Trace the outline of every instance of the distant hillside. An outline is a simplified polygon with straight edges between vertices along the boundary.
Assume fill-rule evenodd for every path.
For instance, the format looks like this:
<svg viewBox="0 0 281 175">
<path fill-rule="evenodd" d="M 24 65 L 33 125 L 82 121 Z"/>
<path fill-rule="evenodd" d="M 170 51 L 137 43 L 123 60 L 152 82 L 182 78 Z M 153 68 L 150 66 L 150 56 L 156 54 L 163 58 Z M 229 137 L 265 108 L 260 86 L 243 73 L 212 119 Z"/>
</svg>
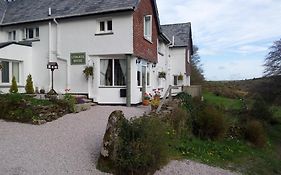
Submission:
<svg viewBox="0 0 281 175">
<path fill-rule="evenodd" d="M 264 98 L 267 102 L 273 103 L 281 105 L 281 76 L 273 76 L 275 77 L 270 77 L 258 78 L 249 80 L 233 81 L 209 81 L 204 84 L 204 89 L 212 92 L 218 95 L 225 96 L 233 98 L 252 97 L 259 95 Z"/>
</svg>

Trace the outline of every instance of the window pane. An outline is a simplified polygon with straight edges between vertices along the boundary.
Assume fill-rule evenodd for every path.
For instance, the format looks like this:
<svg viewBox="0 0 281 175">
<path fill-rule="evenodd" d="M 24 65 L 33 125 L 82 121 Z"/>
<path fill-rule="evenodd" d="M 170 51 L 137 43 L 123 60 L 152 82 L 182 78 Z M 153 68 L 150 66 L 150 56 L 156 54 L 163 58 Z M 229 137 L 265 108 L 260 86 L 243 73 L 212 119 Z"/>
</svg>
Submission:
<svg viewBox="0 0 281 175">
<path fill-rule="evenodd" d="M 34 33 L 32 28 L 31 28 L 27 30 L 28 32 L 28 38 L 30 39 L 34 38 Z"/>
<path fill-rule="evenodd" d="M 9 83 L 9 62 L 3 61 L 2 62 L 2 82 L 5 83 Z"/>
<path fill-rule="evenodd" d="M 12 32 L 8 32 L 8 41 L 12 41 Z"/>
<path fill-rule="evenodd" d="M 139 71 L 137 71 L 137 86 L 141 86 L 141 72 Z"/>
<path fill-rule="evenodd" d="M 174 76 L 174 85 L 178 85 L 178 76 Z"/>
<path fill-rule="evenodd" d="M 39 37 L 39 29 L 38 26 L 35 30 L 36 35 L 35 35 L 38 39 Z"/>
<path fill-rule="evenodd" d="M 127 70 L 126 60 L 124 59 L 119 59 L 121 60 L 116 59 L 115 61 L 114 59 L 114 85 L 117 86 L 122 86 L 126 85 L 126 71 L 127 73 L 126 68 Z"/>
<path fill-rule="evenodd" d="M 15 42 L 16 38 L 16 31 L 13 31 L 13 39 Z"/>
<path fill-rule="evenodd" d="M 145 28 L 144 26 L 145 33 L 144 31 L 145 35 L 146 36 L 151 36 L 150 32 L 151 30 L 151 17 L 149 16 L 145 16 L 145 26 L 144 24 Z"/>
<path fill-rule="evenodd" d="M 103 21 L 101 22 L 100 23 L 100 31 L 105 31 L 105 22 Z"/>
<path fill-rule="evenodd" d="M 112 84 L 112 60 L 100 60 L 100 85 L 103 86 L 112 86 L 113 82 Z"/>
<path fill-rule="evenodd" d="M 107 29 L 108 31 L 112 31 L 112 21 L 107 21 Z"/>
<path fill-rule="evenodd" d="M 16 79 L 17 82 L 19 82 L 19 63 L 13 62 L 12 65 L 12 74 Z"/>
<path fill-rule="evenodd" d="M 147 75 L 147 84 L 149 87 L 150 83 L 150 72 L 148 70 Z"/>
</svg>

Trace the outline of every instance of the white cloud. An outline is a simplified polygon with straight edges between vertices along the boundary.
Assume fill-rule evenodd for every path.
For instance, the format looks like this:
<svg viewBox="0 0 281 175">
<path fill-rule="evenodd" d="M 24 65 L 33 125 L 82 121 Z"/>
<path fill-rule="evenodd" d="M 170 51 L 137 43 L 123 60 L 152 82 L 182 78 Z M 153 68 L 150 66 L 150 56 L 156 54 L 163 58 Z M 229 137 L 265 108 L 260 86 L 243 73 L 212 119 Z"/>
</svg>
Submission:
<svg viewBox="0 0 281 175">
<path fill-rule="evenodd" d="M 281 38 L 281 34 L 280 30 L 281 26 L 281 5 L 280 0 L 211 0 L 213 1 L 207 0 L 157 0 L 161 22 L 163 23 L 176 23 L 189 21 L 192 23 L 193 37 L 194 43 L 199 46 L 201 57 L 207 57 L 217 55 L 217 57 L 231 53 L 236 54 L 237 57 L 247 54 L 260 54 L 259 60 L 263 59 L 267 52 L 267 48 L 271 45 L 273 41 Z M 204 62 L 206 69 L 208 66 L 207 62 Z M 245 73 L 241 72 L 242 76 Z"/>
</svg>

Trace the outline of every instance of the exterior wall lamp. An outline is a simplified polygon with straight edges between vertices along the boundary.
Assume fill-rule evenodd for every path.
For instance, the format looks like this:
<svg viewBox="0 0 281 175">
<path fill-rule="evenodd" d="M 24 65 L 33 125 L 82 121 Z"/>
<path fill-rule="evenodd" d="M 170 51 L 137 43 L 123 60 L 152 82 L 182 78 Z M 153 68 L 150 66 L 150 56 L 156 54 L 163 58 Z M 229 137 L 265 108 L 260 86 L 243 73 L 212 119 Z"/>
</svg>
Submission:
<svg viewBox="0 0 281 175">
<path fill-rule="evenodd" d="M 156 63 L 153 63 L 152 66 L 152 68 L 155 68 L 156 67 Z"/>
<path fill-rule="evenodd" d="M 54 84 L 53 81 L 53 73 L 55 69 L 58 69 L 58 65 L 57 62 L 49 62 L 47 65 L 47 69 L 50 69 L 52 74 L 51 78 L 52 80 L 52 85 L 51 89 L 48 94 L 51 95 L 57 95 L 56 91 L 54 90 L 53 85 Z"/>
<path fill-rule="evenodd" d="M 138 58 L 136 61 L 136 64 L 140 64 L 141 62 L 140 58 L 139 60 Z"/>
</svg>

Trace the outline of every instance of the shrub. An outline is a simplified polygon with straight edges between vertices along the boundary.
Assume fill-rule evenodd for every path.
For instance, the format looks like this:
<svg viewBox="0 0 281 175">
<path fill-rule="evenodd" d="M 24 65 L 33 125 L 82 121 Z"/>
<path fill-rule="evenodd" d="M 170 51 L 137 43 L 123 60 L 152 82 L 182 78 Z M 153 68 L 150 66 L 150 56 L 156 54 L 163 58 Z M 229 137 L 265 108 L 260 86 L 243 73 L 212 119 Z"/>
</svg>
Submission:
<svg viewBox="0 0 281 175">
<path fill-rule="evenodd" d="M 13 76 L 12 80 L 12 84 L 9 91 L 11 93 L 17 93 L 18 92 L 18 88 L 15 76 Z"/>
<path fill-rule="evenodd" d="M 246 140 L 250 141 L 250 142 L 259 147 L 264 147 L 266 144 L 266 140 L 267 140 L 265 131 L 263 126 L 261 122 L 254 120 L 247 122 L 245 129 L 245 136 Z"/>
<path fill-rule="evenodd" d="M 165 125 L 159 118 L 153 117 L 143 117 L 130 121 L 124 120 L 120 127 L 119 143 L 118 146 L 116 160 L 114 160 L 115 169 L 117 174 L 145 174 L 156 171 L 164 163 L 166 163 L 167 158 L 167 154 L 166 129 Z"/>
<path fill-rule="evenodd" d="M 188 112 L 182 108 L 178 107 L 177 109 L 176 107 L 168 117 L 168 122 L 176 133 L 177 136 L 180 137 L 184 137 L 188 135 L 186 134 L 189 134 L 191 127 L 190 120 L 190 116 Z"/>
<path fill-rule="evenodd" d="M 257 97 L 253 105 L 251 112 L 252 116 L 254 116 L 256 119 L 265 121 L 270 122 L 273 116 L 272 111 L 271 113 L 270 108 L 267 104 L 261 97 Z"/>
<path fill-rule="evenodd" d="M 66 93 L 64 96 L 64 99 L 68 105 L 69 109 L 69 111 L 73 113 L 74 111 L 75 113 L 75 110 L 76 98 L 70 94 Z"/>
<path fill-rule="evenodd" d="M 215 140 L 213 139 L 218 139 L 224 136 L 225 132 L 227 128 L 225 120 L 223 114 L 218 110 L 210 106 L 206 106 L 201 109 L 202 110 L 197 111 L 197 113 L 193 120 L 192 125 L 192 130 L 195 135 L 200 137 L 201 138 L 210 139 Z"/>
<path fill-rule="evenodd" d="M 34 89 L 33 85 L 32 76 L 29 74 L 26 80 L 26 83 L 25 90 L 27 94 L 34 94 Z"/>
</svg>

